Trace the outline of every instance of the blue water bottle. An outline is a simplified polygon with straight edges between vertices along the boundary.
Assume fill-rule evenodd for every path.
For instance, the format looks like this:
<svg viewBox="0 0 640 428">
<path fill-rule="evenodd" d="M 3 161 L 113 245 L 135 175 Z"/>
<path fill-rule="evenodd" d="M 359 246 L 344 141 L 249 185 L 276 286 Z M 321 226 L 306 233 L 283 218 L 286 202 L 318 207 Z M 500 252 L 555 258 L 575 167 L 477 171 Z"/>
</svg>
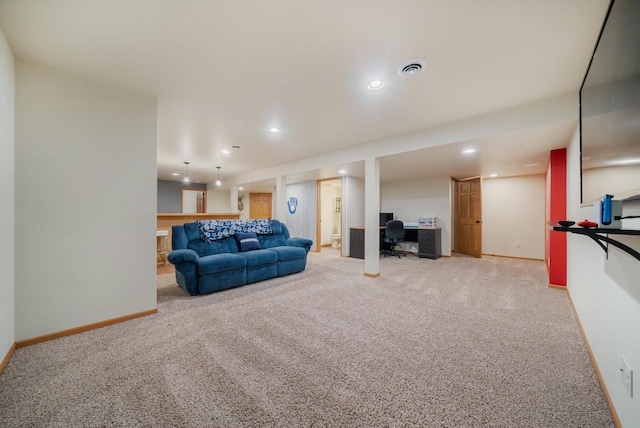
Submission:
<svg viewBox="0 0 640 428">
<path fill-rule="evenodd" d="M 610 225 L 612 220 L 612 199 L 613 195 L 605 195 L 602 202 L 601 223 L 604 225 Z"/>
</svg>

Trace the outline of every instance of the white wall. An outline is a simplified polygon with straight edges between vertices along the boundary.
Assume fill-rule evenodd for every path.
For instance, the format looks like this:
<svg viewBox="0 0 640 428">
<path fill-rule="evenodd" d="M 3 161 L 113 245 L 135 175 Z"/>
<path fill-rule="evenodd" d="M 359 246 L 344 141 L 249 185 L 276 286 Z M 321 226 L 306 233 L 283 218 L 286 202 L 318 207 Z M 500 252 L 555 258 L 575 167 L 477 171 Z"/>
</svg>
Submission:
<svg viewBox="0 0 640 428">
<path fill-rule="evenodd" d="M 319 246 L 316 235 L 317 225 L 317 184 L 315 180 L 301 183 L 291 184 L 286 185 L 286 197 L 287 203 L 292 197 L 297 199 L 297 206 L 294 214 L 287 210 L 285 223 L 290 232 L 291 237 L 298 237 L 307 238 L 313 240 L 312 250 L 316 250 Z"/>
<path fill-rule="evenodd" d="M 344 177 L 343 182 L 343 210 L 342 255 L 349 256 L 350 234 L 350 227 L 364 227 L 365 223 L 364 208 L 365 184 L 363 179 L 356 177 Z"/>
<path fill-rule="evenodd" d="M 154 100 L 114 88 L 101 86 L 28 62 L 16 60 L 16 264 L 15 311 L 16 341 L 100 321 L 156 308 L 155 236 L 156 220 L 156 104 Z"/>
<path fill-rule="evenodd" d="M 233 212 L 231 206 L 230 195 L 230 191 L 212 190 L 207 190 L 207 213 L 229 213 Z M 243 200 L 245 207 L 244 211 L 248 211 L 248 200 L 250 199 L 247 195 Z"/>
<path fill-rule="evenodd" d="M 607 388 L 623 426 L 628 427 L 640 427 L 640 341 L 639 337 L 640 315 L 640 262 L 624 252 L 610 246 L 608 259 L 600 247 L 588 237 L 568 234 L 568 289 Z M 579 140 L 577 132 L 569 145 L 567 156 L 567 171 L 568 185 L 567 190 L 568 218 L 577 221 L 586 218 L 592 218 L 593 207 L 580 208 L 580 185 Z M 619 374 L 621 354 L 625 357 L 635 374 L 634 395 L 633 399 L 628 396 Z M 640 236 L 611 236 L 640 251 Z"/>
<path fill-rule="evenodd" d="M 15 340 L 14 331 L 14 297 L 15 281 L 14 258 L 15 254 L 14 241 L 14 232 L 15 222 L 14 211 L 15 205 L 14 182 L 14 128 L 15 113 L 14 104 L 15 76 L 14 71 L 14 57 L 1 30 L 0 33 L 0 237 L 0 362 L 4 359 Z"/>
<path fill-rule="evenodd" d="M 488 179 L 482 181 L 482 214 L 483 218 L 482 241 L 482 253 L 487 254 L 528 258 L 544 260 L 545 214 L 545 175 L 532 175 L 528 176 Z"/>
<path fill-rule="evenodd" d="M 451 256 L 451 236 L 452 222 L 451 199 L 451 177 L 435 177 L 437 178 L 406 180 L 382 183 L 380 188 L 381 212 L 392 212 L 396 218 L 405 222 L 418 222 L 418 217 L 438 217 L 438 226 L 442 228 L 441 233 L 441 245 L 442 255 Z M 402 248 L 408 251 L 417 252 L 417 243 L 405 242 Z"/>
</svg>

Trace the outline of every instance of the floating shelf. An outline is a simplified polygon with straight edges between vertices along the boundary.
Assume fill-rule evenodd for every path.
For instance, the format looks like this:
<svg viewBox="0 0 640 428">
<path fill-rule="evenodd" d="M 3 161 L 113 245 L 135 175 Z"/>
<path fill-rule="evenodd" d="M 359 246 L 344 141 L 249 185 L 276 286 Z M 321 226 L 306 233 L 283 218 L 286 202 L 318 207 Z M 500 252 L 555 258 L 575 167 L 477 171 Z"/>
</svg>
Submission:
<svg viewBox="0 0 640 428">
<path fill-rule="evenodd" d="M 608 246 L 602 243 L 604 242 L 614 246 L 626 252 L 635 258 L 640 261 L 640 253 L 632 248 L 613 239 L 605 235 L 640 235 L 640 230 L 626 229 L 593 228 L 571 227 L 566 227 L 559 225 L 556 223 L 548 223 L 554 231 L 578 234 L 587 236 L 596 242 L 605 252 L 608 256 Z"/>
</svg>

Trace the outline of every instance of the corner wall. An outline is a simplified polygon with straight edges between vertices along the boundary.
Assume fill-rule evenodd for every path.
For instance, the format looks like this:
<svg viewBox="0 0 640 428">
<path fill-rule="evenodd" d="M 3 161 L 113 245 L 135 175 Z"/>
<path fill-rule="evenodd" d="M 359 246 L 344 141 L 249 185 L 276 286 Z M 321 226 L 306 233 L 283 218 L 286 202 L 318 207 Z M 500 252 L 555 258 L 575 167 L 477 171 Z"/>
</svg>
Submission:
<svg viewBox="0 0 640 428">
<path fill-rule="evenodd" d="M 15 271 L 14 265 L 15 249 L 14 239 L 15 221 L 15 196 L 14 187 L 15 165 L 15 137 L 14 133 L 15 125 L 15 108 L 14 104 L 15 82 L 15 67 L 13 55 L 3 34 L 0 29 L 0 237 L 0 300 L 0 363 L 12 347 L 15 341 L 14 313 Z"/>
<path fill-rule="evenodd" d="M 16 264 L 15 309 L 16 340 L 22 340 L 156 308 L 155 236 L 156 222 L 156 101 L 146 97 L 90 82 L 33 63 L 17 60 L 16 65 L 16 244 L 15 248 Z"/>
<path fill-rule="evenodd" d="M 640 320 L 640 261 L 610 245 L 608 258 L 600 247 L 586 236 L 568 234 L 567 239 L 567 287 L 584 331 L 593 353 L 609 394 L 623 427 L 640 427 L 640 342 L 638 335 Z M 586 218 L 593 219 L 593 206 L 580 207 L 580 151 L 578 134 L 576 131 L 567 151 L 567 209 L 569 219 L 579 221 Z M 620 358 L 622 354 L 635 372 L 634 398 L 629 397 L 620 376 Z M 640 236 L 612 236 L 635 249 L 640 251 Z"/>
</svg>

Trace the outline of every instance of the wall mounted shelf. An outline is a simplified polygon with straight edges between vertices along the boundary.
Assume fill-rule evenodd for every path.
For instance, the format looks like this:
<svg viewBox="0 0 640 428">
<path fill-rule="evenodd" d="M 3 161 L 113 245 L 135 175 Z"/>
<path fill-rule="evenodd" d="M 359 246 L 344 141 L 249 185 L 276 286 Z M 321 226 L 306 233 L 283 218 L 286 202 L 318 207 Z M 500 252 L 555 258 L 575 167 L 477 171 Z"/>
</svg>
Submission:
<svg viewBox="0 0 640 428">
<path fill-rule="evenodd" d="M 624 244 L 609 237 L 608 235 L 636 235 L 640 236 L 640 230 L 624 229 L 593 228 L 571 227 L 566 227 L 559 225 L 556 223 L 548 223 L 554 231 L 578 234 L 587 236 L 596 242 L 605 252 L 608 256 L 608 245 L 603 244 L 603 242 L 614 246 L 624 251 L 640 261 L 640 253 L 632 248 Z"/>
</svg>

